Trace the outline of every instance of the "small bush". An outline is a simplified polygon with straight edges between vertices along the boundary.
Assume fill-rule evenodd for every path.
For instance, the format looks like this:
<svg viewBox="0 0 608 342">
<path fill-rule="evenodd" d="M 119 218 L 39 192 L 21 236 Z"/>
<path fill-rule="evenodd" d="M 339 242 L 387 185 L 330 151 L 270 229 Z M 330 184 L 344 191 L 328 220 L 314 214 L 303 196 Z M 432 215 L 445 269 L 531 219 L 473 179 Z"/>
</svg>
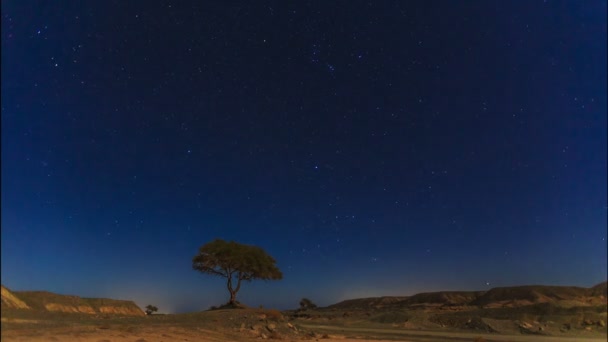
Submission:
<svg viewBox="0 0 608 342">
<path fill-rule="evenodd" d="M 304 310 L 317 308 L 317 305 L 313 303 L 310 299 L 306 298 L 302 298 L 299 303 L 300 305 L 299 311 L 300 310 Z"/>
<path fill-rule="evenodd" d="M 271 310 L 266 310 L 265 312 L 267 319 L 278 321 L 283 320 L 284 317 L 280 311 L 275 309 L 269 309 Z"/>
<path fill-rule="evenodd" d="M 152 315 L 153 313 L 158 311 L 158 308 L 155 306 L 151 305 L 147 305 L 145 308 L 147 309 L 145 311 L 146 315 Z"/>
</svg>

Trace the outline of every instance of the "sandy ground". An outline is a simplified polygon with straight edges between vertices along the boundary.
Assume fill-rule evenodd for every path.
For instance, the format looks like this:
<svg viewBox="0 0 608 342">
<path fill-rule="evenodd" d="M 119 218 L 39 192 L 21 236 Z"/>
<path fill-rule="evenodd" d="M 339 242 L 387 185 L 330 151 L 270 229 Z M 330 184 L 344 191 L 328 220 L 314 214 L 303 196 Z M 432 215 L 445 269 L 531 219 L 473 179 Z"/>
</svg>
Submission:
<svg viewBox="0 0 608 342">
<path fill-rule="evenodd" d="M 136 333 L 129 333 L 121 330 L 101 329 L 93 327 L 61 328 L 50 330 L 35 329 L 2 331 L 1 341 L 6 342 L 66 342 L 70 341 L 87 342 L 209 342 L 232 341 L 236 342 L 247 341 L 256 341 L 261 339 L 233 333 L 220 333 L 215 331 L 200 329 L 187 329 L 163 326 L 165 327 L 147 327 Z M 592 342 L 606 341 L 606 338 L 527 336 L 508 336 L 504 335 L 449 332 L 406 331 L 390 329 L 364 329 L 348 328 L 345 334 L 352 337 L 347 338 L 343 335 L 330 334 L 330 338 L 313 338 L 309 341 L 346 342 L 396 341 L 411 342 L 468 341 L 475 341 L 477 337 L 482 337 L 488 342 L 508 341 L 517 342 L 579 342 L 583 341 Z M 310 325 L 317 331 L 322 333 L 325 327 L 329 331 L 334 332 L 336 327 L 316 325 Z M 383 334 L 388 334 L 384 340 L 370 338 L 370 336 L 379 336 Z M 299 339 L 287 338 L 282 341 L 304 341 L 303 337 Z"/>
<path fill-rule="evenodd" d="M 157 331 L 156 329 L 147 329 L 143 332 L 135 334 L 131 334 L 120 331 L 105 330 L 101 331 L 71 331 L 64 329 L 54 331 L 37 332 L 33 331 L 18 331 L 2 332 L 1 341 L 6 342 L 82 342 L 189 342 L 193 342 L 256 341 L 262 340 L 258 338 L 240 336 L 220 334 L 213 331 L 201 330 L 197 331 L 177 330 L 172 330 L 168 332 Z M 358 339 L 354 339 L 337 336 L 327 339 L 311 339 L 311 341 L 317 340 L 331 342 L 363 342 L 372 340 Z M 292 339 L 285 339 L 282 341 L 303 341 L 303 339 L 298 340 Z M 374 340 L 373 341 L 380 342 L 383 340 Z"/>
<path fill-rule="evenodd" d="M 482 338 L 488 342 L 551 342 L 603 342 L 608 341 L 606 337 L 599 338 L 582 336 L 572 337 L 551 336 L 529 335 L 507 335 L 480 333 L 458 332 L 425 331 L 390 329 L 362 328 L 337 328 L 332 326 L 299 324 L 303 327 L 311 329 L 318 332 L 329 331 L 333 332 L 340 331 L 349 335 L 358 334 L 362 337 L 373 335 L 380 336 L 385 335 L 390 336 L 392 341 L 401 341 L 420 342 L 425 341 L 429 342 L 450 341 L 474 341 L 478 338 Z M 362 341 L 360 338 L 355 341 Z M 379 341 L 370 339 L 369 341 Z"/>
</svg>

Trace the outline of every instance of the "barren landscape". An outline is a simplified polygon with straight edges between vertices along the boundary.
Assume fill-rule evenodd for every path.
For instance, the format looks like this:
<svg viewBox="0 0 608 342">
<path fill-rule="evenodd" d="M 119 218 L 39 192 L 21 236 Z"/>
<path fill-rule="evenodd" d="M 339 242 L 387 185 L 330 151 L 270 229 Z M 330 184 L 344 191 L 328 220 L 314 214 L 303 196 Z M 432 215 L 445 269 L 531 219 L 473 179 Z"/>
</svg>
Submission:
<svg viewBox="0 0 608 342">
<path fill-rule="evenodd" d="M 199 1 L 50 1 L 7 0 L 1 2 L 1 148 L 0 265 L 1 291 L 0 342 L 85 342 L 350 341 L 587 342 L 608 340 L 608 159 L 608 0 L 543 1 Z"/>
<path fill-rule="evenodd" d="M 159 314 L 147 315 L 131 301 L 84 298 L 54 294 L 49 292 L 14 292 L 2 286 L 2 341 L 156 342 L 185 341 L 247 341 L 256 339 L 346 341 L 370 341 L 374 340 L 413 341 L 606 341 L 606 282 L 590 288 L 547 286 L 527 286 L 492 289 L 488 291 L 423 293 L 408 297 L 382 297 L 347 300 L 324 308 L 289 310 L 256 309 L 243 306 L 236 309 L 220 309 L 181 314 Z"/>
</svg>

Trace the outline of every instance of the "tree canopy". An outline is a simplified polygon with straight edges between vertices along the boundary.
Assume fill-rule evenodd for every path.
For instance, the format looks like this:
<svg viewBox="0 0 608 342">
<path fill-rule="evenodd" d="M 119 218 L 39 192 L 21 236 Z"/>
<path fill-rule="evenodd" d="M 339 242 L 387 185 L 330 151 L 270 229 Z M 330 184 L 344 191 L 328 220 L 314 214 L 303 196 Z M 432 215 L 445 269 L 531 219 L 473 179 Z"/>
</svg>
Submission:
<svg viewBox="0 0 608 342">
<path fill-rule="evenodd" d="M 261 248 L 256 246 L 243 244 L 232 241 L 228 242 L 220 239 L 216 239 L 200 247 L 198 254 L 193 257 L 192 264 L 192 268 L 203 273 L 222 277 L 227 279 L 227 287 L 230 293 L 230 299 L 229 304 L 236 305 L 236 294 L 240 289 L 242 281 L 250 281 L 255 279 L 268 280 L 277 280 L 282 279 L 282 273 L 276 265 L 276 261 Z M 233 285 L 236 280 L 236 286 Z"/>
</svg>

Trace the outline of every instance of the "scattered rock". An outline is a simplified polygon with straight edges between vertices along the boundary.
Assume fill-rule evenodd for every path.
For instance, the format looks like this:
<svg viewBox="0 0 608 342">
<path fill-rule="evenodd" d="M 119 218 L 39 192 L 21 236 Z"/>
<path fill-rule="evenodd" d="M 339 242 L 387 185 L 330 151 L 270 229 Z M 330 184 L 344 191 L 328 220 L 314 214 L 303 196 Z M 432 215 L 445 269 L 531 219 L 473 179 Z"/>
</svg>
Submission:
<svg viewBox="0 0 608 342">
<path fill-rule="evenodd" d="M 521 322 L 519 325 L 519 327 L 525 329 L 529 329 L 533 327 L 532 325 L 526 322 Z"/>
<path fill-rule="evenodd" d="M 263 339 L 268 339 L 268 336 L 265 334 L 263 333 L 259 336 Z"/>
<path fill-rule="evenodd" d="M 272 323 L 269 323 L 266 327 L 268 331 L 270 331 L 271 332 L 276 330 L 276 325 Z"/>
</svg>

